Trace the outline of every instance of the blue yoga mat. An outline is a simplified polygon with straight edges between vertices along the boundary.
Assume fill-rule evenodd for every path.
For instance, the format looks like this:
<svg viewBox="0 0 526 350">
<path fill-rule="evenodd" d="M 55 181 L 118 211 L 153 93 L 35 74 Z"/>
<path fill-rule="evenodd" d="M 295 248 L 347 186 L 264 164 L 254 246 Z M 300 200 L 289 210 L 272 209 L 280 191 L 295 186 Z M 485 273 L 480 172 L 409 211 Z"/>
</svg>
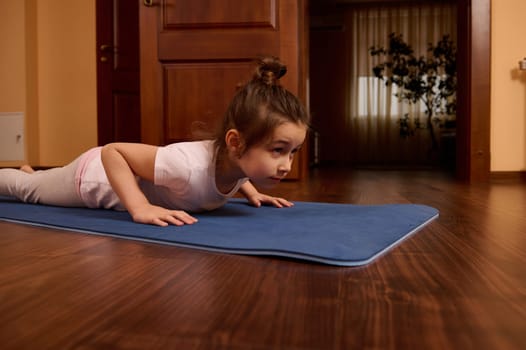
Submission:
<svg viewBox="0 0 526 350">
<path fill-rule="evenodd" d="M 438 211 L 431 207 L 414 204 L 365 205 L 336 204 L 309 202 L 296 202 L 292 208 L 276 208 L 268 206 L 257 208 L 248 205 L 245 200 L 233 199 L 220 209 L 195 215 L 200 221 L 194 225 L 161 227 L 134 223 L 128 213 L 102 209 L 68 208 L 28 204 L 0 196 L 0 219 L 20 223 L 150 242 L 236 254 L 281 256 L 340 266 L 357 266 L 367 264 L 407 237 L 438 217 Z"/>
</svg>

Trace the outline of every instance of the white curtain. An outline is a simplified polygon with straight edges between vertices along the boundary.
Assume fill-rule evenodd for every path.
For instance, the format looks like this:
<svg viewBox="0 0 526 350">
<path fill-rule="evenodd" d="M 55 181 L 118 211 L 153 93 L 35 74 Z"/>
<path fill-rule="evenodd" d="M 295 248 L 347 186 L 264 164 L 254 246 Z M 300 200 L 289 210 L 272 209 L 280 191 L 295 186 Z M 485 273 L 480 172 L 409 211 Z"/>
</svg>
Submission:
<svg viewBox="0 0 526 350">
<path fill-rule="evenodd" d="M 393 95 L 397 86 L 386 87 L 383 82 L 374 77 L 372 69 L 378 62 L 378 58 L 371 57 L 369 50 L 371 46 L 380 47 L 388 47 L 388 38 L 390 33 L 401 34 L 405 42 L 413 48 L 415 56 L 426 56 L 429 42 L 435 45 L 446 33 L 456 44 L 456 5 L 445 3 L 428 4 L 405 6 L 362 7 L 347 9 L 345 17 L 347 55 L 350 76 L 346 103 L 347 127 L 350 137 L 352 161 L 355 165 L 421 165 L 429 163 L 430 138 L 428 130 L 417 130 L 414 136 L 404 138 L 400 137 L 399 118 L 407 113 L 410 117 L 425 120 L 425 108 L 421 105 L 410 105 L 401 102 Z"/>
</svg>

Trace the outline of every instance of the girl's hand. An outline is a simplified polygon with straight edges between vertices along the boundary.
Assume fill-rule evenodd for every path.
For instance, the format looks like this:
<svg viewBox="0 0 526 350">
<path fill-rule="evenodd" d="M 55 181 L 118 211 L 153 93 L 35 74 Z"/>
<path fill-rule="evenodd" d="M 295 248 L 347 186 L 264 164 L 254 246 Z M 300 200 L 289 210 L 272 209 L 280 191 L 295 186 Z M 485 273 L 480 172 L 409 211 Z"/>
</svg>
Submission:
<svg viewBox="0 0 526 350">
<path fill-rule="evenodd" d="M 272 205 L 278 208 L 289 207 L 293 206 L 293 203 L 283 198 L 266 195 L 258 192 L 249 196 L 245 196 L 250 204 L 256 207 L 260 207 L 263 204 Z"/>
<path fill-rule="evenodd" d="M 267 195 L 261 193 L 254 187 L 250 181 L 247 181 L 241 186 L 240 191 L 243 194 L 250 204 L 256 207 L 260 207 L 263 204 L 273 205 L 278 208 L 289 207 L 293 206 L 293 203 L 283 198 L 275 197 Z"/>
<path fill-rule="evenodd" d="M 185 212 L 180 210 L 171 210 L 161 207 L 149 204 L 148 204 L 138 208 L 134 208 L 134 212 L 130 213 L 134 221 L 138 223 L 151 224 L 165 227 L 171 224 L 178 226 L 181 226 L 187 224 L 193 224 L 198 221 L 198 220 Z"/>
</svg>

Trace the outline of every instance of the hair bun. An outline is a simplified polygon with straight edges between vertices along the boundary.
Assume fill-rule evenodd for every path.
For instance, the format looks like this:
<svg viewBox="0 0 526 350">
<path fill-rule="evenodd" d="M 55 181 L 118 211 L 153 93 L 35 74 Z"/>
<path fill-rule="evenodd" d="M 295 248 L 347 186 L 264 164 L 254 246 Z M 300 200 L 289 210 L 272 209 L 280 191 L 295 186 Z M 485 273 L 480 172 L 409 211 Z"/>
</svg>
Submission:
<svg viewBox="0 0 526 350">
<path fill-rule="evenodd" d="M 286 74 L 287 70 L 286 66 L 280 62 L 278 58 L 269 56 L 270 57 L 263 57 L 257 61 L 258 65 L 253 79 L 259 81 L 267 85 L 278 85 L 278 80 Z"/>
</svg>

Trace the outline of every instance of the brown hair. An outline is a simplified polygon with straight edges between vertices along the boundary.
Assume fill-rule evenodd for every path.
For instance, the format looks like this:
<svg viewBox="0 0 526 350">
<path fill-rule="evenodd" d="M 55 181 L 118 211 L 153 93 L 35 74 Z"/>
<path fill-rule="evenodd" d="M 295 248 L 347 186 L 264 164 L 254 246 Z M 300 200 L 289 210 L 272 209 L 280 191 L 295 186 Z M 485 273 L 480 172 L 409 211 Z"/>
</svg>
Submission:
<svg viewBox="0 0 526 350">
<path fill-rule="evenodd" d="M 215 144 L 221 154 L 226 149 L 225 135 L 229 129 L 237 129 L 243 138 L 243 151 L 251 147 L 262 142 L 271 137 L 274 130 L 277 126 L 285 122 L 291 122 L 309 126 L 309 115 L 298 98 L 279 84 L 279 80 L 286 72 L 286 66 L 275 57 L 265 57 L 258 60 L 256 69 L 252 79 L 237 92 L 226 111 L 223 123 L 215 139 Z"/>
</svg>

